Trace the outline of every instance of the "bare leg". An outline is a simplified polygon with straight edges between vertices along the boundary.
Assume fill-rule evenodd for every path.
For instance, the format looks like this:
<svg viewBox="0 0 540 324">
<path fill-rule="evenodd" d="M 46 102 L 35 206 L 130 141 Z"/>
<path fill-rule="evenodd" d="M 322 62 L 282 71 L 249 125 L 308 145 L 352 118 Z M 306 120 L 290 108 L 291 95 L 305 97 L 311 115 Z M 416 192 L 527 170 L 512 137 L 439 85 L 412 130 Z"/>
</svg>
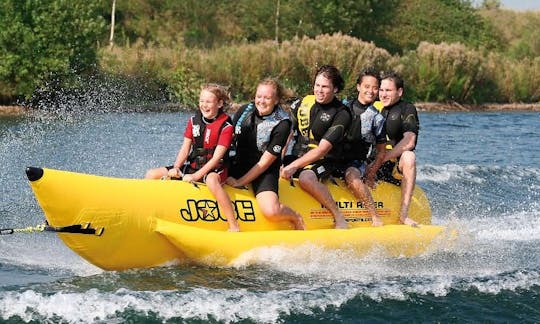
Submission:
<svg viewBox="0 0 540 324">
<path fill-rule="evenodd" d="M 329 191 L 325 185 L 319 182 L 314 172 L 310 170 L 305 170 L 300 173 L 299 179 L 299 183 L 302 189 L 311 195 L 333 214 L 335 222 L 335 229 L 345 229 L 349 228 L 348 224 L 343 215 L 338 208 L 334 200 Z"/>
<path fill-rule="evenodd" d="M 145 175 L 145 179 L 160 179 L 163 177 L 168 175 L 168 170 L 164 167 L 158 167 L 160 168 L 156 168 L 150 169 L 148 170 Z"/>
<path fill-rule="evenodd" d="M 299 230 L 305 230 L 305 225 L 302 216 L 294 211 L 289 207 L 280 203 L 278 197 L 276 193 L 272 191 L 264 191 L 257 194 L 256 198 L 263 215 L 271 221 L 275 222 L 284 221 L 290 221 L 293 225 L 294 229 Z"/>
<path fill-rule="evenodd" d="M 360 172 L 357 168 L 351 167 L 346 170 L 345 175 L 345 180 L 350 190 L 354 195 L 358 199 L 363 203 L 372 219 L 372 226 L 382 226 L 383 224 L 381 217 L 377 214 L 374 202 L 371 194 L 367 185 L 362 181 Z"/>
<path fill-rule="evenodd" d="M 408 212 L 414 189 L 416 180 L 416 168 L 415 153 L 411 151 L 405 151 L 400 158 L 399 167 L 403 174 L 403 178 L 401 182 L 401 199 L 400 218 L 400 222 L 406 225 L 414 226 L 418 226 L 418 224 L 408 216 Z"/>
<path fill-rule="evenodd" d="M 228 195 L 222 186 L 220 181 L 220 177 L 216 172 L 212 172 L 207 175 L 206 179 L 206 183 L 208 188 L 217 200 L 218 205 L 220 209 L 224 214 L 227 220 L 230 232 L 239 232 L 240 230 L 239 225 L 236 219 L 232 203 Z"/>
</svg>

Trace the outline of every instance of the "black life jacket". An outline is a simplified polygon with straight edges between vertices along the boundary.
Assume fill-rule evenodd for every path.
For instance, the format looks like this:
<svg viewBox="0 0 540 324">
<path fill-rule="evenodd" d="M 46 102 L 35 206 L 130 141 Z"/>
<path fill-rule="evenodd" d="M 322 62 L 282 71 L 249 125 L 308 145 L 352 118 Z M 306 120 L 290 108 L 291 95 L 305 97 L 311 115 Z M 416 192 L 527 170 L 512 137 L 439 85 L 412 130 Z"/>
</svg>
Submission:
<svg viewBox="0 0 540 324">
<path fill-rule="evenodd" d="M 286 119 L 290 119 L 289 114 L 282 109 L 281 106 L 277 106 L 270 115 L 264 117 L 261 122 L 256 125 L 251 125 L 256 127 L 256 142 L 259 152 L 263 153 L 266 149 L 271 137 L 272 131 L 278 123 Z M 251 102 L 245 109 L 240 116 L 236 123 L 235 128 L 235 137 L 242 133 L 241 132 L 244 121 L 248 120 L 250 124 L 254 124 L 255 104 Z"/>
<path fill-rule="evenodd" d="M 308 151 L 318 146 L 320 139 L 318 140 L 314 137 L 312 129 L 315 123 L 310 119 L 317 117 L 320 110 L 313 107 L 316 107 L 315 95 L 308 95 L 301 100 L 303 101 L 293 103 L 293 109 L 295 109 L 295 104 L 300 106 L 296 109 L 297 131 L 295 138 L 295 142 L 292 151 L 292 155 L 299 157 L 303 155 Z M 331 109 L 325 112 L 329 121 L 333 120 L 340 110 L 337 109 Z M 330 158 L 338 158 L 331 152 L 325 157 Z"/>
</svg>

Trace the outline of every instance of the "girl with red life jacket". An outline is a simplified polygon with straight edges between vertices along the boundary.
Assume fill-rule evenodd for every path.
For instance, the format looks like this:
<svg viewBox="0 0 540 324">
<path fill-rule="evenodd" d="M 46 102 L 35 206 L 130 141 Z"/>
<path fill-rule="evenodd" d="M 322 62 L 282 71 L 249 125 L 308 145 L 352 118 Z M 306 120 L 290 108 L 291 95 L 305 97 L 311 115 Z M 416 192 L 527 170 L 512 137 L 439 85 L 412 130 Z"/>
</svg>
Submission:
<svg viewBox="0 0 540 324">
<path fill-rule="evenodd" d="M 207 84 L 202 87 L 199 100 L 199 111 L 189 119 L 184 135 L 184 140 L 173 165 L 151 169 L 147 171 L 145 178 L 149 179 L 174 178 L 190 182 L 205 182 L 208 188 L 215 197 L 220 210 L 226 217 L 230 231 L 235 232 L 239 231 L 239 227 L 230 198 L 222 187 L 228 176 L 228 171 L 224 162 L 233 138 L 233 127 L 230 117 L 222 110 L 229 100 L 228 92 L 221 86 L 216 84 Z"/>
</svg>

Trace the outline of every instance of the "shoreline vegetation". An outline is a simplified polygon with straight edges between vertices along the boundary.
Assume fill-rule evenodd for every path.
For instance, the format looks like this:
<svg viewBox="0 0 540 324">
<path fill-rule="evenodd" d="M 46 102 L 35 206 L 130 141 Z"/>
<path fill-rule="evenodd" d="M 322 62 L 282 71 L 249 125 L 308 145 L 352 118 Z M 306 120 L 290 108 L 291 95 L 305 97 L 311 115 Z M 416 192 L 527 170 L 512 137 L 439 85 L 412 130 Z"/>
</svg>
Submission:
<svg viewBox="0 0 540 324">
<path fill-rule="evenodd" d="M 206 0 L 190 1 L 165 0 L 152 2 L 136 0 L 111 5 L 109 1 L 71 2 L 51 0 L 28 3 L 17 0 L 5 0 L 0 6 L 0 43 L 4 51 L 0 55 L 0 105 L 21 105 L 29 108 L 55 109 L 56 102 L 66 109 L 138 111 L 172 110 L 197 106 L 200 86 L 208 81 L 229 86 L 234 103 L 247 102 L 253 95 L 253 86 L 266 76 L 277 77 L 295 97 L 312 92 L 310 81 L 318 66 L 328 63 L 338 67 L 345 81 L 343 96 L 352 97 L 355 93 L 357 73 L 369 65 L 380 71 L 394 70 L 403 76 L 407 90 L 403 98 L 409 102 L 438 104 L 418 104 L 421 109 L 446 111 L 509 110 L 535 110 L 540 101 L 540 12 L 516 12 L 502 9 L 498 0 L 484 0 L 476 6 L 470 1 L 417 0 L 364 2 L 323 0 L 309 1 L 240 0 L 219 2 Z"/>
<path fill-rule="evenodd" d="M 540 112 L 540 103 L 512 103 L 498 104 L 500 103 L 472 104 L 446 103 L 424 102 L 416 102 L 415 105 L 419 111 L 428 112 L 502 112 L 523 111 Z M 32 111 L 36 111 L 37 109 L 21 106 L 14 105 L 4 106 L 0 105 L 0 116 L 13 116 L 24 115 Z M 167 109 L 156 109 L 160 111 L 180 111 L 184 110 L 180 105 L 170 104 L 163 104 L 167 106 Z M 240 106 L 240 104 L 235 104 L 232 109 L 233 111 L 235 106 Z M 153 111 L 153 109 L 144 109 L 147 111 Z"/>
</svg>

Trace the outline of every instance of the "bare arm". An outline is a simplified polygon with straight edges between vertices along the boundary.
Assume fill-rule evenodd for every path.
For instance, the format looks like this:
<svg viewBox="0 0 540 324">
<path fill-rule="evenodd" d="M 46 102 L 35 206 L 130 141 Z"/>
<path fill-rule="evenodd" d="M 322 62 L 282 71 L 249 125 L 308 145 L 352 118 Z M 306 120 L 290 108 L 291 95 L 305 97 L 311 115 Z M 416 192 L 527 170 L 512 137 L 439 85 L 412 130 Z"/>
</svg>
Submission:
<svg viewBox="0 0 540 324">
<path fill-rule="evenodd" d="M 298 169 L 310 164 L 326 156 L 333 146 L 328 140 L 322 139 L 317 147 L 308 151 L 308 152 L 285 167 L 281 171 L 281 177 L 286 179 L 290 179 Z"/>
<path fill-rule="evenodd" d="M 392 160 L 401 156 L 403 152 L 408 151 L 412 151 L 415 147 L 416 139 L 417 135 L 415 133 L 411 132 L 405 132 L 404 135 L 403 139 L 399 142 L 389 151 L 387 151 L 386 155 L 384 160 L 387 161 Z"/>
<path fill-rule="evenodd" d="M 184 180 L 189 181 L 199 181 L 207 174 L 211 171 L 217 168 L 223 158 L 227 152 L 228 148 L 222 145 L 218 145 L 214 151 L 212 158 L 206 163 L 205 163 L 203 167 L 194 173 L 193 174 L 184 176 Z"/>
<path fill-rule="evenodd" d="M 191 148 L 192 144 L 192 140 L 184 136 L 184 140 L 173 165 L 173 169 L 169 170 L 168 175 L 170 177 L 174 178 L 178 178 L 182 176 L 181 171 L 182 166 L 184 165 L 188 158 Z"/>
<path fill-rule="evenodd" d="M 365 178 L 367 183 L 369 187 L 374 188 L 376 174 L 378 170 L 384 162 L 385 161 L 386 149 L 386 145 L 385 143 L 381 143 L 376 145 L 376 147 L 377 153 L 374 161 L 372 162 L 367 166 Z"/>
<path fill-rule="evenodd" d="M 287 140 L 282 151 L 282 153 L 281 157 L 284 158 L 289 148 L 289 145 L 293 144 L 293 139 L 294 135 L 292 131 L 290 131 Z"/>
</svg>

